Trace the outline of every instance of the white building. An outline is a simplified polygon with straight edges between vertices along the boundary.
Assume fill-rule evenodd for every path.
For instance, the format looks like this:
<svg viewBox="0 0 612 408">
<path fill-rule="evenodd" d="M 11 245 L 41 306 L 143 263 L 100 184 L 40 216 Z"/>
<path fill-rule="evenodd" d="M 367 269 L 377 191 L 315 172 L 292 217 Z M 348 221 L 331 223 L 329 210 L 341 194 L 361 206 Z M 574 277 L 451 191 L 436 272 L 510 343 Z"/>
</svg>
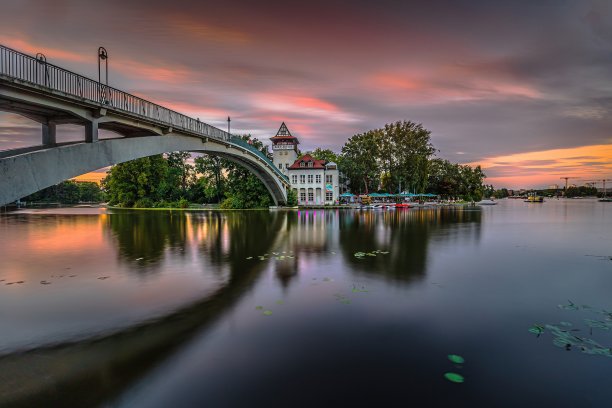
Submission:
<svg viewBox="0 0 612 408">
<path fill-rule="evenodd" d="M 298 205 L 315 205 L 334 204 L 338 199 L 340 193 L 339 182 L 339 172 L 335 163 L 314 159 L 309 153 L 298 158 L 298 139 L 292 136 L 284 122 L 283 122 L 276 135 L 272 138 L 273 162 L 289 179 L 292 189 L 297 193 Z"/>
</svg>

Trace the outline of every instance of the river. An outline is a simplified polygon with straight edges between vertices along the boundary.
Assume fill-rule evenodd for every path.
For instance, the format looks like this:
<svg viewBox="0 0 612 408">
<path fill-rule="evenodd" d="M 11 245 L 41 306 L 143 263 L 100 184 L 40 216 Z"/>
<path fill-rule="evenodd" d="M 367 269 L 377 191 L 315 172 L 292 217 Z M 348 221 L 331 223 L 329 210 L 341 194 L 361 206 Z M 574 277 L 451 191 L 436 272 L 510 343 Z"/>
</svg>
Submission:
<svg viewBox="0 0 612 408">
<path fill-rule="evenodd" d="M 612 405 L 612 261 L 612 204 L 589 200 L 550 200 L 541 205 L 503 199 L 498 206 L 361 211 L 345 210 L 190 212 L 66 208 L 17 211 L 0 215 L 0 406 L 125 407 L 341 407 L 345 406 L 492 407 L 599 407 Z"/>
</svg>

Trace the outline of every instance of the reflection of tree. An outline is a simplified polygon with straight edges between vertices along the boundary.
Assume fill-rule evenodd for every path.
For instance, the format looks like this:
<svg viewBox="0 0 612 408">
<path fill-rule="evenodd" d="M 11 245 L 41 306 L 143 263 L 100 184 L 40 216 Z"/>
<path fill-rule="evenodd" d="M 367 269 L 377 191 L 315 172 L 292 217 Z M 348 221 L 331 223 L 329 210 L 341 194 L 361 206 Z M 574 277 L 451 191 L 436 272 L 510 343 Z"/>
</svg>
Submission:
<svg viewBox="0 0 612 408">
<path fill-rule="evenodd" d="M 469 224 L 479 226 L 481 219 L 481 211 L 465 211 L 461 209 L 435 208 L 437 209 L 401 210 L 378 212 L 370 211 L 340 213 L 340 242 L 345 259 L 352 269 L 361 273 L 380 275 L 397 280 L 409 280 L 422 277 L 426 271 L 429 242 L 434 235 L 444 239 L 468 239 L 474 231 L 463 227 Z M 389 251 L 389 254 L 359 259 L 353 256 L 357 252 L 369 252 L 376 250 Z"/>
<path fill-rule="evenodd" d="M 118 245 L 125 247 L 119 252 L 130 259 L 146 251 L 151 256 L 163 257 L 166 246 L 186 245 L 190 236 L 186 231 L 186 225 L 192 222 L 193 239 L 205 239 L 211 245 L 199 247 L 203 256 L 218 260 L 225 258 L 225 266 L 229 272 L 227 283 L 215 293 L 170 315 L 103 337 L 0 357 L 0 370 L 4 375 L 0 388 L 0 406 L 60 406 L 71 407 L 112 405 L 111 401 L 183 346 L 197 333 L 225 315 L 254 284 L 265 266 L 263 262 L 247 263 L 244 257 L 268 252 L 282 225 L 281 218 L 276 214 L 258 211 L 235 213 L 182 213 L 172 219 L 153 214 L 121 213 L 115 221 L 109 221 L 109 228 L 117 237 Z M 162 242 L 154 245 L 146 243 L 157 238 Z M 152 226 L 153 222 L 171 224 L 167 226 Z M 204 230 L 206 235 L 195 235 Z M 128 238 L 131 233 L 138 238 Z"/>
<path fill-rule="evenodd" d="M 185 254 L 187 235 L 187 219 L 185 213 L 177 211 L 115 211 L 107 217 L 109 230 L 117 241 L 119 259 L 131 262 L 141 259 L 148 269 L 134 269 L 140 272 L 144 270 L 157 268 L 162 264 L 158 261 L 163 258 L 165 249 L 169 249 L 180 254 Z"/>
</svg>

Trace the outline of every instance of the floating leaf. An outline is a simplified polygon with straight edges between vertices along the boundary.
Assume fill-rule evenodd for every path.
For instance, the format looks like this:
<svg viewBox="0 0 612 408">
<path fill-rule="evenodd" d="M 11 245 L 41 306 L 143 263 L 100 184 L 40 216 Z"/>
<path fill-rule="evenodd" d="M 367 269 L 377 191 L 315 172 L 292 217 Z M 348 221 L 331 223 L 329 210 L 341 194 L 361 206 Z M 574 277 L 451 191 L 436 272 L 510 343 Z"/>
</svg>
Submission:
<svg viewBox="0 0 612 408">
<path fill-rule="evenodd" d="M 280 305 L 284 304 L 284 301 L 282 300 L 278 300 L 277 299 L 276 304 Z"/>
<path fill-rule="evenodd" d="M 611 323 L 608 323 L 601 321 L 590 319 L 584 319 L 585 323 L 590 327 L 594 328 L 598 328 L 604 330 L 610 330 L 611 326 Z"/>
<path fill-rule="evenodd" d="M 256 306 L 255 309 L 258 310 L 263 310 L 263 306 Z"/>
<path fill-rule="evenodd" d="M 528 331 L 537 335 L 539 335 L 543 333 L 544 331 L 544 327 L 540 325 L 532 325 L 528 330 Z"/>
<path fill-rule="evenodd" d="M 268 310 L 266 310 L 262 313 L 267 316 L 268 316 L 272 315 L 272 311 Z"/>
<path fill-rule="evenodd" d="M 464 377 L 461 375 L 456 373 L 448 372 L 444 374 L 444 377 L 448 380 L 454 383 L 463 383 L 464 381 Z"/>
<path fill-rule="evenodd" d="M 465 361 L 463 357 L 459 355 L 456 355 L 452 354 L 447 356 L 450 361 L 457 364 L 463 364 Z"/>
<path fill-rule="evenodd" d="M 563 309 L 570 310 L 577 310 L 579 309 L 577 305 L 575 305 L 572 301 L 568 300 L 568 304 L 566 305 L 558 305 L 558 307 Z"/>
</svg>

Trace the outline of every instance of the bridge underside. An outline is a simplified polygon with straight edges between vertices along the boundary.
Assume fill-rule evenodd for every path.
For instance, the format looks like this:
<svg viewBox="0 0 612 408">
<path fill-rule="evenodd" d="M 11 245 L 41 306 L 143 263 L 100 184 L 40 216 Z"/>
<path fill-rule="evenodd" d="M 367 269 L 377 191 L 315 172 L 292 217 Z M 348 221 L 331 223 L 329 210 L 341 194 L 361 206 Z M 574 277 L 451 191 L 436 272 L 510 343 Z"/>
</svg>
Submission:
<svg viewBox="0 0 612 408">
<path fill-rule="evenodd" d="M 263 160 L 249 151 L 238 146 L 211 138 L 198 138 L 170 133 L 162 136 L 146 136 L 100 140 L 94 143 L 78 143 L 49 147 L 27 152 L 19 152 L 15 155 L 8 155 L 6 151 L 4 157 L 0 157 L 0 205 L 5 205 L 42 189 L 56 184 L 67 179 L 98 169 L 115 164 L 153 155 L 177 151 L 199 152 L 221 156 L 245 167 L 255 174 L 266 186 L 276 204 L 284 204 L 286 200 L 286 187 Z"/>
</svg>

